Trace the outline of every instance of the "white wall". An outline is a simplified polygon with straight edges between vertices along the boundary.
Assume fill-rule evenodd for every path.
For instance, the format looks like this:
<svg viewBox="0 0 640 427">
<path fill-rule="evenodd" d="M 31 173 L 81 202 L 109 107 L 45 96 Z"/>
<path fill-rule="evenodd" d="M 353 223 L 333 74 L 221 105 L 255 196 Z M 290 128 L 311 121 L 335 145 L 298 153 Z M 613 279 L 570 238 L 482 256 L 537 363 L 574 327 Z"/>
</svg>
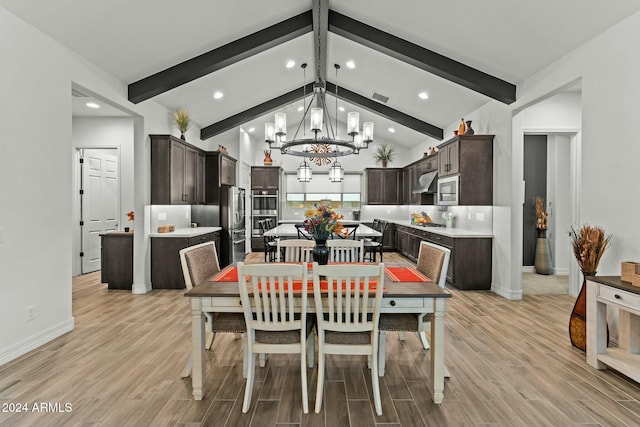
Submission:
<svg viewBox="0 0 640 427">
<path fill-rule="evenodd" d="M 130 183 L 134 196 L 134 211 L 143 213 L 149 200 L 149 141 L 147 135 L 151 133 L 176 133 L 169 125 L 169 112 L 151 100 L 134 106 L 126 98 L 126 85 L 0 7 L 0 50 L 3 60 L 0 69 L 0 117 L 11 117 L 11 126 L 5 126 L 0 159 L 0 256 L 0 365 L 73 329 L 71 288 L 73 223 L 72 168 L 71 160 L 74 149 L 72 143 L 71 92 L 72 83 L 97 94 L 130 111 L 134 117 L 134 182 Z M 134 286 L 144 290 L 148 281 L 148 245 L 144 233 L 135 233 Z M 35 304 L 36 319 L 26 322 L 25 308 Z M 143 229 L 144 215 L 136 215 L 135 230 Z M 198 134 L 194 128 L 188 135 Z"/>
</svg>

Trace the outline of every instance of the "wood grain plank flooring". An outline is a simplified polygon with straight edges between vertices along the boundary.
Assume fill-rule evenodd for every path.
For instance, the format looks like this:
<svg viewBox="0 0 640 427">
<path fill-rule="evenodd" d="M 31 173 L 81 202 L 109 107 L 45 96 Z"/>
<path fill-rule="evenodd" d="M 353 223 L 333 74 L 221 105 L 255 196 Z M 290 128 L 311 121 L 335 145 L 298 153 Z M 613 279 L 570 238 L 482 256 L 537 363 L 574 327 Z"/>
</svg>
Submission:
<svg viewBox="0 0 640 427">
<path fill-rule="evenodd" d="M 218 334 L 213 349 L 207 352 L 206 382 L 208 393 L 203 401 L 192 400 L 190 379 L 179 378 L 190 351 L 191 320 L 188 300 L 180 290 L 161 290 L 138 296 L 126 291 L 110 291 L 100 281 L 100 272 L 73 278 L 73 310 L 75 330 L 15 360 L 0 367 L 0 405 L 21 402 L 30 406 L 41 402 L 73 405 L 71 412 L 0 412 L 0 426 L 266 426 L 293 427 L 376 426 L 380 427 L 439 426 L 640 426 L 640 385 L 613 371 L 596 371 L 585 363 L 585 354 L 571 347 L 566 326 L 575 299 L 567 295 L 525 295 L 522 301 L 508 301 L 491 292 L 451 290 L 453 297 L 446 303 L 446 362 L 452 377 L 445 382 L 445 403 L 436 406 L 430 399 L 429 352 L 423 350 L 417 335 L 406 333 L 403 342 L 394 332 L 387 335 L 387 372 L 380 382 L 384 416 L 376 417 L 373 405 L 370 374 L 363 356 L 327 356 L 324 397 L 321 414 L 314 414 L 317 368 L 307 370 L 310 414 L 302 414 L 299 358 L 294 355 L 271 355 L 264 368 L 256 367 L 256 378 L 249 414 L 241 414 L 245 382 L 242 377 L 242 340 L 231 334 Z M 396 253 L 385 254 L 386 262 L 411 262 Z M 262 253 L 248 255 L 246 262 L 263 262 Z"/>
</svg>

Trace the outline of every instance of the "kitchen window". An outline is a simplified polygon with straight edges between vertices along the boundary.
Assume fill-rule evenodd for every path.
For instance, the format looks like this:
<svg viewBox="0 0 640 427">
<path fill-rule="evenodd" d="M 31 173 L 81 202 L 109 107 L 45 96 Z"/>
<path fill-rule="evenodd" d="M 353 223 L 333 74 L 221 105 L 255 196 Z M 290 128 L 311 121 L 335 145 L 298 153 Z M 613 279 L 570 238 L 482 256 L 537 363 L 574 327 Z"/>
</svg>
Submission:
<svg viewBox="0 0 640 427">
<path fill-rule="evenodd" d="M 361 204 L 361 193 L 286 193 L 286 207 L 296 209 L 306 209 L 313 208 L 315 204 L 330 204 L 334 209 L 351 208 L 360 208 Z"/>
</svg>

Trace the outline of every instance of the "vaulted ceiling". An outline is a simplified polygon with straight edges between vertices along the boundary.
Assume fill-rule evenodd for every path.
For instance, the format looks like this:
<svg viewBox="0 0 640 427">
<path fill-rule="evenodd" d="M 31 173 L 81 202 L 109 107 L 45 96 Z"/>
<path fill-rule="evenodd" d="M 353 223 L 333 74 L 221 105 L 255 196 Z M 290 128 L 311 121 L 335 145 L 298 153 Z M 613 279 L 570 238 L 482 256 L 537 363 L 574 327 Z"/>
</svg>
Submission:
<svg viewBox="0 0 640 427">
<path fill-rule="evenodd" d="M 274 110 L 286 110 L 290 126 L 301 119 L 299 96 L 304 85 L 312 83 L 323 70 L 331 89 L 338 85 L 339 120 L 343 123 L 347 111 L 360 111 L 362 120 L 374 121 L 377 140 L 386 140 L 410 148 L 430 137 L 440 138 L 437 131 L 490 100 L 512 103 L 517 84 L 640 8 L 639 0 L 608 2 L 588 0 L 522 2 L 510 0 L 435 2 L 408 0 L 397 2 L 362 0 L 286 0 L 222 2 L 198 0 L 183 2 L 160 0 L 111 0 L 107 2 L 63 0 L 44 2 L 36 0 L 0 0 L 0 5 L 120 79 L 128 88 L 131 102 L 156 101 L 170 110 L 185 107 L 202 130 L 203 138 L 236 131 L 240 124 L 246 129 L 255 128 L 255 138 L 261 140 L 265 121 L 272 119 Z M 327 23 L 320 35 L 325 38 L 322 71 L 316 72 L 319 20 L 314 23 L 313 10 L 318 5 L 328 12 Z M 374 91 L 390 98 L 385 105 L 371 99 Z M 157 73 L 168 75 L 168 80 L 152 82 Z M 310 63 L 305 79 L 299 64 Z M 330 114 L 334 116 L 335 99 L 329 97 Z M 212 98 L 215 90 L 225 94 L 220 100 Z M 349 59 L 357 65 L 352 70 L 344 65 Z M 426 91 L 430 98 L 421 100 L 417 93 Z M 288 70 L 284 65 L 291 60 L 297 64 Z M 337 78 L 333 64 L 341 65 Z"/>
</svg>

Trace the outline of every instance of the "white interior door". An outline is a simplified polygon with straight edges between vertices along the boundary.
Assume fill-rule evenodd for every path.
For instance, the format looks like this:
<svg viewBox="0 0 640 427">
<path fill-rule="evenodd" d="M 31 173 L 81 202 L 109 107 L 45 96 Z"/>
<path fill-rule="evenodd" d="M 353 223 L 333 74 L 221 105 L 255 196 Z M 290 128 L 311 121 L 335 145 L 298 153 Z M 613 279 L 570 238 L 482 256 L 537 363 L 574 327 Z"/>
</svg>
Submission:
<svg viewBox="0 0 640 427">
<path fill-rule="evenodd" d="M 99 235 L 103 233 L 116 230 L 118 225 L 119 210 L 118 157 L 110 153 L 116 150 L 101 150 L 85 149 L 83 154 L 81 189 L 81 236 L 82 270 L 83 274 L 99 270 L 101 266 L 101 240 Z"/>
</svg>

